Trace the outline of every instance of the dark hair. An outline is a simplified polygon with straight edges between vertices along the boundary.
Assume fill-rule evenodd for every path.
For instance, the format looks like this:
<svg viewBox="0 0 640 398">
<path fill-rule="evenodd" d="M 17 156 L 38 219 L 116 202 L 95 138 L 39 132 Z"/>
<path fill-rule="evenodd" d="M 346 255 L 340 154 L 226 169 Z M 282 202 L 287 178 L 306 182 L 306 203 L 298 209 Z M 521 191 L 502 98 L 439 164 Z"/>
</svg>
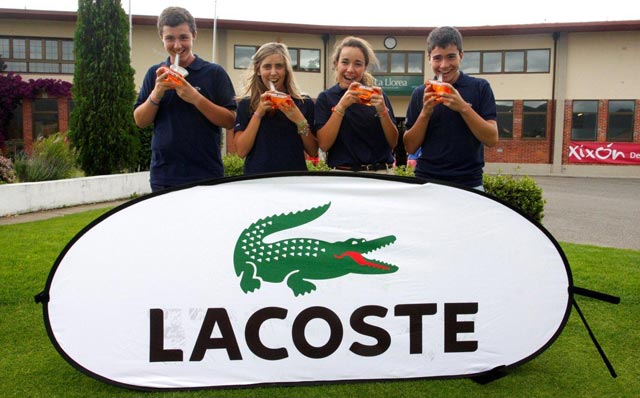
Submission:
<svg viewBox="0 0 640 398">
<path fill-rule="evenodd" d="M 427 39 L 427 54 L 429 55 L 435 47 L 439 47 L 443 49 L 452 44 L 457 47 L 459 52 L 463 52 L 463 43 L 462 36 L 459 31 L 455 28 L 450 26 L 446 26 L 442 27 L 439 27 L 431 31 Z"/>
<path fill-rule="evenodd" d="M 197 30 L 195 20 L 191 13 L 184 8 L 180 7 L 166 7 L 161 13 L 158 18 L 157 26 L 159 35 L 162 37 L 162 31 L 164 26 L 175 27 L 183 23 L 187 23 L 192 34 L 195 35 Z"/>
</svg>

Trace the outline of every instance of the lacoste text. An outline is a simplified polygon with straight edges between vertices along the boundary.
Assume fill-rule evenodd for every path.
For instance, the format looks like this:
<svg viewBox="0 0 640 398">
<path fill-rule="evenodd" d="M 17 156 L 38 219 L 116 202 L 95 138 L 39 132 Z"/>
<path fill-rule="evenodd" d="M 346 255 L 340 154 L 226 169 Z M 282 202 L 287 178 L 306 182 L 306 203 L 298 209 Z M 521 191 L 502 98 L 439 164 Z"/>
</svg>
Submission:
<svg viewBox="0 0 640 398">
<path fill-rule="evenodd" d="M 328 357 L 338 350 L 344 339 L 344 326 L 339 316 L 328 307 L 314 306 L 303 310 L 295 316 L 291 325 L 291 338 L 293 345 L 298 352 L 306 357 L 315 359 Z M 243 358 L 235 331 L 226 308 L 207 308 L 197 339 L 193 344 L 189 361 L 201 361 L 209 350 L 225 350 L 230 360 L 242 360 Z M 349 351 L 358 356 L 371 357 L 383 354 L 393 344 L 391 334 L 382 327 L 366 322 L 367 317 L 385 318 L 390 310 L 385 307 L 376 305 L 366 305 L 355 309 L 350 316 L 349 325 L 354 332 L 376 340 L 376 344 L 365 344 L 354 340 L 349 347 Z M 474 333 L 475 322 L 470 320 L 462 321 L 458 319 L 458 315 L 472 315 L 478 312 L 478 302 L 467 302 L 463 303 L 444 303 L 444 316 L 443 329 L 445 353 L 466 352 L 475 352 L 479 342 L 471 340 L 458 341 L 458 334 Z M 287 347 L 267 347 L 260 338 L 260 327 L 267 322 L 287 322 L 289 310 L 279 307 L 265 307 L 256 311 L 247 319 L 244 329 L 245 342 L 252 354 L 265 360 L 281 360 L 290 356 Z M 400 318 L 404 317 L 408 323 L 409 354 L 423 354 L 423 318 L 438 313 L 438 305 L 434 303 L 420 303 L 418 304 L 398 304 L 393 309 L 393 317 Z M 149 362 L 184 362 L 184 347 L 165 347 L 164 326 L 164 310 L 158 308 L 150 309 Z M 328 340 L 321 346 L 313 346 L 305 336 L 305 330 L 310 321 L 318 319 L 324 322 L 329 326 Z M 217 324 L 220 337 L 211 337 Z"/>
</svg>

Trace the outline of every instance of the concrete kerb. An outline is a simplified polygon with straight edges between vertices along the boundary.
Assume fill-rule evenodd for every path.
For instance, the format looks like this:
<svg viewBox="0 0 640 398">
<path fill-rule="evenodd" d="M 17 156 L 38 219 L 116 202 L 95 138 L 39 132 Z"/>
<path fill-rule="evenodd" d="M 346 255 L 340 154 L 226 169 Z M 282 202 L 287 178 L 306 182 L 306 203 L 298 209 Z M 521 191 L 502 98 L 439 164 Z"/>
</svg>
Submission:
<svg viewBox="0 0 640 398">
<path fill-rule="evenodd" d="M 22 214 L 82 205 L 127 199 L 151 192 L 149 182 L 149 172 L 140 172 L 138 173 L 120 174 L 78 178 L 41 182 L 6 184 L 0 185 L 0 217 Z"/>
</svg>

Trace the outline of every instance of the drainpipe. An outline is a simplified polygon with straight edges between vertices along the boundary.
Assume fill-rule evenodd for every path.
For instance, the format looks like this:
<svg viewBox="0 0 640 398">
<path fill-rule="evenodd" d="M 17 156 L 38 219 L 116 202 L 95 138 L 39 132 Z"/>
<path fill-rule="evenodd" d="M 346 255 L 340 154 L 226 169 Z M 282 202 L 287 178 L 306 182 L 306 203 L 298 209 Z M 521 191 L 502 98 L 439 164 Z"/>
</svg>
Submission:
<svg viewBox="0 0 640 398">
<path fill-rule="evenodd" d="M 553 39 L 554 43 L 553 54 L 553 60 L 552 83 L 552 92 L 551 99 L 552 107 L 551 116 L 550 120 L 552 121 L 550 130 L 550 134 L 549 141 L 550 139 L 549 154 L 549 163 L 553 165 L 554 152 L 555 144 L 554 146 L 555 134 L 555 122 L 557 104 L 555 104 L 556 94 L 556 79 L 557 57 L 557 45 L 560 34 L 559 32 L 553 32 Z"/>
<path fill-rule="evenodd" d="M 323 59 L 324 70 L 323 85 L 324 89 L 327 89 L 327 78 L 328 66 L 327 62 L 328 56 L 328 50 L 329 34 L 324 33 L 322 36 L 324 51 Z"/>
</svg>

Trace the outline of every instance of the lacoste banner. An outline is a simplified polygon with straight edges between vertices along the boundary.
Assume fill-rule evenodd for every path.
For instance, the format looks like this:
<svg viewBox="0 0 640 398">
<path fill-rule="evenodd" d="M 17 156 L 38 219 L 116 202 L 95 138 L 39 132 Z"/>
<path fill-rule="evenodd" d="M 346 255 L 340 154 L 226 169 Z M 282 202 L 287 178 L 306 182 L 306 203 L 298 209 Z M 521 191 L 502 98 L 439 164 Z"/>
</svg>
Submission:
<svg viewBox="0 0 640 398">
<path fill-rule="evenodd" d="M 63 250 L 53 267 L 43 294 L 45 324 L 54 346 L 67 361 L 86 374 L 111 384 L 140 389 L 164 389 L 473 376 L 501 367 L 511 368 L 538 356 L 557 338 L 569 316 L 572 281 L 568 262 L 556 241 L 546 230 L 513 209 L 483 193 L 436 183 L 420 183 L 414 180 L 349 173 L 277 175 L 223 180 L 140 198 L 114 209 L 84 229 Z"/>
</svg>

